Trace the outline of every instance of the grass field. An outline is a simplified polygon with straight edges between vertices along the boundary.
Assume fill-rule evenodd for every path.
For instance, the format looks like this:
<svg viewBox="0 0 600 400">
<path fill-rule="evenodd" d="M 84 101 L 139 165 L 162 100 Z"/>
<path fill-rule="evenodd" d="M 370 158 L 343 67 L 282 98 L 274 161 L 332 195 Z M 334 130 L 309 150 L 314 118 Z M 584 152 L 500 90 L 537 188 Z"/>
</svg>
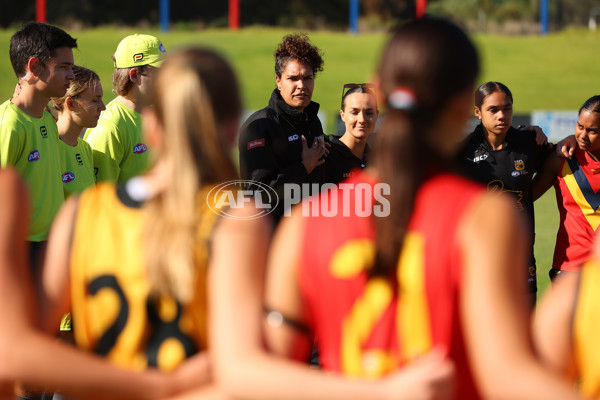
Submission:
<svg viewBox="0 0 600 400">
<path fill-rule="evenodd" d="M 549 279 L 548 272 L 552 264 L 554 248 L 559 221 L 559 217 L 554 189 L 552 187 L 548 192 L 535 202 L 535 213 L 536 235 L 535 254 L 537 266 L 538 282 L 538 297 L 549 287 Z"/>
<path fill-rule="evenodd" d="M 482 56 L 483 72 L 479 81 L 496 80 L 507 84 L 513 92 L 515 99 L 515 113 L 524 113 L 536 109 L 576 109 L 600 88 L 600 76 L 595 69 L 600 63 L 600 34 L 583 30 L 574 30 L 546 36 L 503 36 L 481 35 L 474 37 Z M 234 32 L 223 30 L 183 31 L 163 33 L 147 29 L 142 32 L 157 35 L 164 43 L 168 51 L 190 44 L 209 46 L 224 53 L 234 65 L 240 79 L 246 108 L 257 109 L 264 107 L 274 86 L 274 65 L 272 53 L 276 45 L 287 31 L 281 29 L 249 28 Z M 372 77 L 386 34 L 368 34 L 352 35 L 341 32 L 312 32 L 309 37 L 324 51 L 325 69 L 317 78 L 314 96 L 331 121 L 338 110 L 342 84 L 352 82 L 364 82 Z M 98 71 L 105 88 L 105 101 L 112 99 L 111 89 L 112 55 L 120 39 L 136 30 L 106 27 L 96 29 L 70 32 L 78 39 L 80 49 L 75 51 L 75 62 Z M 9 40 L 13 31 L 0 31 L 0 76 L 4 77 L 0 82 L 0 99 L 8 98 L 12 93 L 16 81 L 8 57 Z"/>
<path fill-rule="evenodd" d="M 507 84 L 515 95 L 515 113 L 525 113 L 537 109 L 578 109 L 585 100 L 600 91 L 600 75 L 596 69 L 600 62 L 600 34 L 583 30 L 573 30 L 546 36 L 503 36 L 481 35 L 473 37 L 481 53 L 483 69 L 480 81 L 495 80 Z M 187 45 L 205 45 L 220 51 L 231 61 L 239 76 L 246 109 L 258 109 L 264 107 L 274 86 L 274 63 L 272 53 L 276 45 L 287 32 L 281 29 L 250 28 L 234 32 L 223 30 L 187 31 L 163 33 L 153 30 L 137 31 L 156 35 L 162 40 L 168 51 Z M 362 82 L 370 80 L 386 36 L 382 34 L 369 34 L 351 35 L 339 32 L 311 32 L 310 36 L 313 42 L 323 50 L 326 68 L 317 78 L 313 99 L 326 111 L 330 134 L 339 105 L 342 85 L 351 82 Z M 112 55 L 119 41 L 136 30 L 106 27 L 96 29 L 71 32 L 78 39 L 79 50 L 75 51 L 75 62 L 97 71 L 102 79 L 107 103 L 113 96 L 111 92 Z M 558 220 L 553 189 L 536 203 L 536 252 L 540 293 L 548 285 L 547 272 L 551 263 Z M 12 31 L 0 31 L 0 77 L 0 99 L 8 99 L 13 92 L 16 81 L 8 57 L 9 41 Z"/>
</svg>

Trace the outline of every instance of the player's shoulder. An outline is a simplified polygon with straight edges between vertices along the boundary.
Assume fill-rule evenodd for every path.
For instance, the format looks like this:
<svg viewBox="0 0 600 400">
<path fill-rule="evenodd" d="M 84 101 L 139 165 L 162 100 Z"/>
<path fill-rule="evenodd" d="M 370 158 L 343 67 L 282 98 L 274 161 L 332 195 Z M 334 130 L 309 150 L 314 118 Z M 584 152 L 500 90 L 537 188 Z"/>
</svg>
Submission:
<svg viewBox="0 0 600 400">
<path fill-rule="evenodd" d="M 242 134 L 251 135 L 257 132 L 261 132 L 267 127 L 272 126 L 276 122 L 277 118 L 274 112 L 268 108 L 264 108 L 257 111 L 250 115 L 242 125 Z"/>
<path fill-rule="evenodd" d="M 77 147 L 80 151 L 85 152 L 90 154 L 92 153 L 92 149 L 89 143 L 83 139 L 82 138 L 78 138 L 77 141 Z"/>
<path fill-rule="evenodd" d="M 522 130 L 511 127 L 507 133 L 507 139 L 511 144 L 513 146 L 517 146 L 525 148 L 536 147 L 538 146 L 536 140 L 536 132 L 527 130 Z"/>
<path fill-rule="evenodd" d="M 15 126 L 21 126 L 28 121 L 27 115 L 17 107 L 10 102 L 10 99 L 0 105 L 0 130 L 7 131 L 13 130 Z"/>
</svg>

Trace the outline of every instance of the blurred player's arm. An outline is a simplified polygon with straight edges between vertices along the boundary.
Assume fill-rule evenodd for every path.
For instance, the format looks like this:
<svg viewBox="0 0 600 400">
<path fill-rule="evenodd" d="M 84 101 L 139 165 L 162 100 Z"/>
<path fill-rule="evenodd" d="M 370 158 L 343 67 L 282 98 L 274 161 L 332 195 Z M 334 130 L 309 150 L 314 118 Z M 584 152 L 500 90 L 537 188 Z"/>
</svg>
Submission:
<svg viewBox="0 0 600 400">
<path fill-rule="evenodd" d="M 573 342 L 573 321 L 580 276 L 580 272 L 573 272 L 564 275 L 555 281 L 539 303 L 533 321 L 533 337 L 535 348 L 539 357 L 544 364 L 560 375 L 574 382 L 576 375 Z"/>
<path fill-rule="evenodd" d="M 525 236 L 525 224 L 514 209 L 514 201 L 503 196 L 485 194 L 473 204 L 461 224 L 459 231 L 459 240 L 463 261 L 463 275 L 460 308 L 467 351 L 476 381 L 484 397 L 496 399 L 554 399 L 576 399 L 580 398 L 568 383 L 543 367 L 536 358 L 530 338 L 530 321 L 529 308 L 525 297 L 526 267 L 528 259 Z"/>
</svg>

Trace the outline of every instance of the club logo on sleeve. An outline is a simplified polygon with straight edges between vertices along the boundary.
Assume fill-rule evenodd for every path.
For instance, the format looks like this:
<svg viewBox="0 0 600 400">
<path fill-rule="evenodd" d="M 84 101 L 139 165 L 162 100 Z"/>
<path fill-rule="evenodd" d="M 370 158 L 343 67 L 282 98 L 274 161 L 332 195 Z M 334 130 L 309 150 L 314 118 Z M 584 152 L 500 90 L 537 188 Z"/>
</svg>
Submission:
<svg viewBox="0 0 600 400">
<path fill-rule="evenodd" d="M 33 151 L 28 155 L 28 161 L 30 162 L 34 162 L 40 160 L 40 154 L 38 150 L 37 149 Z"/>
<path fill-rule="evenodd" d="M 248 150 L 258 147 L 262 147 L 265 146 L 265 139 L 263 138 L 259 139 L 258 139 L 248 142 L 247 147 Z"/>
<path fill-rule="evenodd" d="M 75 156 L 76 160 L 78 165 L 83 165 L 83 159 L 80 153 L 76 153 Z"/>
<path fill-rule="evenodd" d="M 75 180 L 75 176 L 74 173 L 70 172 L 66 172 L 62 174 L 62 181 L 63 183 L 67 183 L 71 182 Z"/>
<path fill-rule="evenodd" d="M 133 62 L 136 63 L 143 61 L 143 53 L 138 53 L 133 56 Z"/>
<path fill-rule="evenodd" d="M 141 154 L 146 152 L 148 148 L 147 147 L 146 145 L 142 143 L 139 143 L 135 145 L 133 149 L 133 153 L 137 154 Z"/>
<path fill-rule="evenodd" d="M 46 138 L 48 137 L 47 128 L 45 126 L 41 126 L 40 129 L 40 133 L 42 137 L 42 138 Z"/>
</svg>

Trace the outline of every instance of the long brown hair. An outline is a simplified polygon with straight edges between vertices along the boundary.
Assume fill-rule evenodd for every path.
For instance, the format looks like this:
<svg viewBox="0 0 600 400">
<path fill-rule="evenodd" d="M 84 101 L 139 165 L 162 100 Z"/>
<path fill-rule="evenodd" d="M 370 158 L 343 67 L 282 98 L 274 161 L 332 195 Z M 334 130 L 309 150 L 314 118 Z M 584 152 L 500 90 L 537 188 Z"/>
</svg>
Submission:
<svg viewBox="0 0 600 400">
<path fill-rule="evenodd" d="M 236 171 L 230 156 L 230 145 L 222 135 L 221 129 L 224 124 L 238 118 L 241 111 L 241 104 L 236 77 L 230 65 L 220 56 L 209 50 L 193 48 L 170 55 L 158 73 L 153 90 L 154 111 L 165 135 L 161 157 L 168 159 L 172 165 L 168 187 L 149 201 L 144 208 L 147 213 L 147 265 L 152 294 L 171 294 L 184 304 L 192 298 L 195 272 L 194 246 L 197 235 L 198 218 L 197 211 L 199 192 L 205 185 L 235 179 Z"/>
<path fill-rule="evenodd" d="M 380 63 L 379 74 L 382 96 L 387 101 L 388 111 L 375 140 L 374 150 L 375 154 L 373 165 L 379 180 L 390 185 L 390 215 L 386 218 L 375 218 L 377 256 L 370 275 L 389 278 L 397 263 L 414 205 L 415 196 L 427 169 L 431 169 L 431 164 L 441 162 L 447 157 L 430 140 L 434 125 L 451 100 L 472 86 L 479 71 L 479 63 L 476 49 L 464 32 L 451 22 L 433 18 L 424 18 L 409 22 L 397 28 L 385 49 Z"/>
</svg>

